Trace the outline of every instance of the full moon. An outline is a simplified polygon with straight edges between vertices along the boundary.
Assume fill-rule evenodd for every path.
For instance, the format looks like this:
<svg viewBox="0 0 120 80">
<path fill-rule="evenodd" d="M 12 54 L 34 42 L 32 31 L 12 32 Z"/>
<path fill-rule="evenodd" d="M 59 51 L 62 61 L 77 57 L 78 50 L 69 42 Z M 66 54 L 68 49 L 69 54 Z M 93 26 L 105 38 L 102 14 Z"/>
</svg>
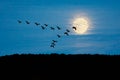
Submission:
<svg viewBox="0 0 120 80">
<path fill-rule="evenodd" d="M 76 18 L 73 22 L 73 26 L 76 27 L 75 33 L 76 32 L 78 34 L 82 34 L 86 33 L 89 27 L 89 23 L 87 19 L 83 18 Z"/>
</svg>

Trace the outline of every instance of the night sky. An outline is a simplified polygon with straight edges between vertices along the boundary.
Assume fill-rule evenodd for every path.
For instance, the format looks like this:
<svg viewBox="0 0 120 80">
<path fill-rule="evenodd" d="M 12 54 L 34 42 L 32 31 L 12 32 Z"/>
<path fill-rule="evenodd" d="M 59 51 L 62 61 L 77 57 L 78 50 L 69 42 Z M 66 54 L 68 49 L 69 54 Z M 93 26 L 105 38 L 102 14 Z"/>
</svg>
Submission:
<svg viewBox="0 0 120 80">
<path fill-rule="evenodd" d="M 32 53 L 34 54 L 43 53 L 47 54 L 54 53 L 62 54 L 60 53 L 71 54 L 120 54 L 120 4 L 120 0 L 0 0 L 0 56 L 3 55 L 8 55 L 17 53 L 21 54 L 22 53 Z M 81 17 L 89 19 L 90 24 L 86 34 L 77 34 L 71 29 L 73 20 L 80 17 Z M 40 26 L 37 26 L 33 23 L 37 22 L 42 24 L 46 24 L 50 25 L 44 30 L 42 30 Z M 54 49 L 50 47 L 51 42 L 53 39 L 58 41 Z M 51 27 L 59 26 L 61 27 L 61 30 L 56 30 L 56 28 L 53 32 L 49 27 L 53 26 Z M 65 29 L 69 29 L 71 31 L 69 36 L 64 35 Z M 25 22 L 26 20 L 30 21 L 30 24 L 26 24 Z M 61 38 L 57 38 L 57 34 L 61 34 Z M 17 20 L 21 20 L 22 22 L 20 25 L 17 21 Z"/>
</svg>

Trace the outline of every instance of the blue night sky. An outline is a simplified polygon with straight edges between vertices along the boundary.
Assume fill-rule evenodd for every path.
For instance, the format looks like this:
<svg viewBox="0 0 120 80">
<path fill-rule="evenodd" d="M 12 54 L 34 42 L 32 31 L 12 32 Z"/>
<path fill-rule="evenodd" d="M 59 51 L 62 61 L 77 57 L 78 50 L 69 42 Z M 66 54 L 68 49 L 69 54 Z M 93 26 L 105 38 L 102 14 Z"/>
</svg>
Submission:
<svg viewBox="0 0 120 80">
<path fill-rule="evenodd" d="M 16 53 L 37 53 L 35 54 L 42 53 L 48 53 L 46 54 L 55 53 L 76 54 L 82 54 L 86 53 L 93 54 L 99 53 L 100 54 L 120 54 L 120 4 L 120 0 L 0 0 L 0 55 L 8 55 Z M 77 34 L 74 32 L 70 33 L 70 36 L 66 36 L 63 34 L 66 28 L 71 30 L 72 24 L 72 20 L 80 17 L 85 17 L 89 19 L 90 23 L 89 29 L 88 30 L 86 34 Z M 42 30 L 40 26 L 36 26 L 33 22 L 38 22 L 42 24 L 47 24 L 54 27 L 58 25 L 62 28 L 59 32 L 58 30 L 53 31 L 48 28 L 44 30 Z M 50 48 L 51 40 L 53 40 L 54 39 L 58 41 L 58 42 L 55 47 L 56 48 Z M 56 36 L 56 34 L 61 34 L 62 36 L 59 40 Z M 30 21 L 29 25 L 25 23 L 26 20 Z M 22 22 L 20 25 L 17 21 L 17 20 L 21 20 Z"/>
</svg>

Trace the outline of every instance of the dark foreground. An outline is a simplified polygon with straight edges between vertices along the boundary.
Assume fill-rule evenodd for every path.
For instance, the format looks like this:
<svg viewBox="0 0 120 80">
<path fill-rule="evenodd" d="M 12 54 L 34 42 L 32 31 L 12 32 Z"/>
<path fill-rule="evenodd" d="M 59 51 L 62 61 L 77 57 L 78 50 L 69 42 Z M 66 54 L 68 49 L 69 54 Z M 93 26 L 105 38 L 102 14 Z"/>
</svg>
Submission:
<svg viewBox="0 0 120 80">
<path fill-rule="evenodd" d="M 68 73 L 72 75 L 76 73 L 78 74 L 82 74 L 80 73 L 87 75 L 85 74 L 90 74 L 95 70 L 96 72 L 101 71 L 103 73 L 104 73 L 113 69 L 115 70 L 117 67 L 117 69 L 120 68 L 120 56 L 116 56 L 98 55 L 63 55 L 65 54 L 59 55 L 55 54 L 47 55 L 30 55 L 32 54 L 26 55 L 19 55 L 15 54 L 17 55 L 6 56 L 0 57 L 0 77 L 3 78 L 4 78 L 3 80 L 6 78 L 9 78 L 10 80 L 14 78 L 14 79 L 19 80 L 17 79 L 23 80 L 39 80 L 44 76 L 47 74 L 52 75 L 53 73 L 53 76 L 63 74 L 67 75 Z M 103 72 L 100 70 L 106 69 Z M 6 76 L 6 77 L 4 77 L 2 76 Z M 7 76 L 11 76 L 9 77 L 7 77 Z M 44 78 L 46 78 L 45 76 Z M 18 78 L 15 78 L 16 77 Z M 24 76 L 24 79 L 23 78 Z"/>
</svg>

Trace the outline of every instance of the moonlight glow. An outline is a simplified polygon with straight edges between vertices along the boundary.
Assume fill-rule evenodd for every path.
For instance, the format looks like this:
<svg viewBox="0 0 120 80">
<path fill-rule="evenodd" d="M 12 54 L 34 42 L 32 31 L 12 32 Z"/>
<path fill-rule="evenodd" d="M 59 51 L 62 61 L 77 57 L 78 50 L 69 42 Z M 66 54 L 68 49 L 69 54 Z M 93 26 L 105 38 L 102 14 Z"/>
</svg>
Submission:
<svg viewBox="0 0 120 80">
<path fill-rule="evenodd" d="M 83 18 L 76 18 L 73 22 L 73 26 L 76 27 L 75 33 L 76 32 L 78 34 L 83 34 L 88 30 L 89 24 L 87 19 Z"/>
</svg>

